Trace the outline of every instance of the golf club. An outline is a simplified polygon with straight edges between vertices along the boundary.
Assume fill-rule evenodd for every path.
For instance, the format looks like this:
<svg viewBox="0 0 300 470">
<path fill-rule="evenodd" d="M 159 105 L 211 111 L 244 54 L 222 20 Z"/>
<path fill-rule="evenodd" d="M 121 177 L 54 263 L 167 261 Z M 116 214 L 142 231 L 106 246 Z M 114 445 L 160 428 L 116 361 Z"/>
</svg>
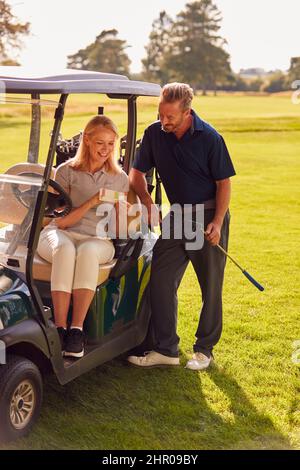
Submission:
<svg viewBox="0 0 300 470">
<path fill-rule="evenodd" d="M 259 290 L 262 291 L 264 291 L 264 287 L 260 284 L 244 269 L 222 248 L 218 243 L 216 246 L 236 265 L 242 272 L 247 279 Z M 203 229 L 203 225 L 197 222 L 190 220 L 188 221 L 200 226 L 201 228 L 202 233 L 205 235 L 206 233 Z"/>
</svg>

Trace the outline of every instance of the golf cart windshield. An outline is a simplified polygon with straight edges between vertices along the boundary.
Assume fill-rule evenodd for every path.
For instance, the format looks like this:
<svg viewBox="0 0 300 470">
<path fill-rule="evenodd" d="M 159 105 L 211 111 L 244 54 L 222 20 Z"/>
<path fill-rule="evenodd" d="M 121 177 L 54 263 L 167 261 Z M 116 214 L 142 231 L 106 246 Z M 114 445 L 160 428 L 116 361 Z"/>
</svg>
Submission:
<svg viewBox="0 0 300 470">
<path fill-rule="evenodd" d="M 24 175 L 0 174 L 0 264 L 9 268 L 15 270 L 25 273 L 26 271 L 27 247 L 30 231 L 32 225 L 37 196 L 42 184 L 42 176 L 23 172 Z"/>
<path fill-rule="evenodd" d="M 54 95 L 52 100 L 26 94 L 17 94 L 11 95 L 4 93 L 0 93 L 0 115 L 5 116 L 15 125 L 2 128 L 0 147 L 0 265 L 19 272 L 26 273 L 26 265 L 28 254 L 28 243 L 39 191 L 42 186 L 45 167 L 37 161 L 45 162 L 49 143 L 49 135 L 52 131 L 54 107 L 58 105 Z"/>
</svg>

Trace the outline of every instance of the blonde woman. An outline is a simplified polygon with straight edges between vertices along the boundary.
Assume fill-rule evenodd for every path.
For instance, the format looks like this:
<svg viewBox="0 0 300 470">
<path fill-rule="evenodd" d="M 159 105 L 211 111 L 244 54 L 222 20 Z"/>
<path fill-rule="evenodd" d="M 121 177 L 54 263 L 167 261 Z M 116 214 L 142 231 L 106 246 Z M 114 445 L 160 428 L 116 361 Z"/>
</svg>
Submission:
<svg viewBox="0 0 300 470">
<path fill-rule="evenodd" d="M 65 356 L 82 357 L 84 353 L 84 344 L 83 323 L 97 287 L 99 265 L 111 261 L 114 256 L 114 247 L 112 242 L 109 238 L 99 237 L 99 223 L 102 219 L 97 214 L 97 208 L 101 202 L 99 198 L 99 189 L 104 188 L 122 192 L 128 192 L 129 184 L 127 175 L 118 165 L 115 160 L 115 148 L 118 137 L 117 129 L 113 122 L 105 116 L 95 116 L 86 125 L 78 151 L 75 157 L 60 165 L 56 170 L 55 179 L 70 196 L 73 204 L 73 209 L 71 213 L 64 217 L 56 219 L 42 230 L 37 250 L 40 256 L 52 263 L 51 286 L 51 292 L 54 310 L 55 323 L 61 340 L 62 348 Z M 72 320 L 70 330 L 67 330 L 67 318 L 72 295 L 73 305 Z"/>
</svg>

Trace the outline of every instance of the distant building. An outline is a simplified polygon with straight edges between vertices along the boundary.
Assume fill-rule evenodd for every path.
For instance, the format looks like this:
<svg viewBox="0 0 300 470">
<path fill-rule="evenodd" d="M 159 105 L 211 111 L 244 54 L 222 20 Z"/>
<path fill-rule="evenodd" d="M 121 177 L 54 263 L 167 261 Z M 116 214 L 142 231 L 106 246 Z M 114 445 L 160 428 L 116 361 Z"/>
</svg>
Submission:
<svg viewBox="0 0 300 470">
<path fill-rule="evenodd" d="M 254 68 L 240 69 L 240 70 L 238 74 L 241 78 L 251 80 L 259 79 L 263 79 L 271 75 L 273 75 L 279 72 L 282 73 L 281 71 L 277 69 L 278 70 L 266 71 L 265 69 L 256 67 L 258 68 Z"/>
<path fill-rule="evenodd" d="M 264 77 L 268 74 L 267 73 L 263 68 L 248 68 L 246 69 L 240 69 L 239 76 L 243 78 L 247 78 L 249 79 L 253 78 L 254 79 L 260 77 Z"/>
</svg>

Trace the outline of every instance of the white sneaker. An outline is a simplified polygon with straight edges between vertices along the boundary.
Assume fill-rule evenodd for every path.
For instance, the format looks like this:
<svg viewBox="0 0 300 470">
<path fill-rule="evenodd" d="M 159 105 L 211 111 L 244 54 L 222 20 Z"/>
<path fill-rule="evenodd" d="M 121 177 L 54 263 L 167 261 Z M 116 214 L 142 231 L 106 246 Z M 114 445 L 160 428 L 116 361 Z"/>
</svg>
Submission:
<svg viewBox="0 0 300 470">
<path fill-rule="evenodd" d="M 173 366 L 180 366 L 179 357 L 171 357 L 163 355 L 155 351 L 151 351 L 142 356 L 128 356 L 127 361 L 131 364 L 140 367 L 150 368 L 154 367 Z"/>
<path fill-rule="evenodd" d="M 185 368 L 193 370 L 203 370 L 207 368 L 208 368 L 212 361 L 212 356 L 208 357 L 204 354 L 200 352 L 195 352 L 192 357 L 192 359 L 188 361 L 185 367 Z"/>
</svg>

